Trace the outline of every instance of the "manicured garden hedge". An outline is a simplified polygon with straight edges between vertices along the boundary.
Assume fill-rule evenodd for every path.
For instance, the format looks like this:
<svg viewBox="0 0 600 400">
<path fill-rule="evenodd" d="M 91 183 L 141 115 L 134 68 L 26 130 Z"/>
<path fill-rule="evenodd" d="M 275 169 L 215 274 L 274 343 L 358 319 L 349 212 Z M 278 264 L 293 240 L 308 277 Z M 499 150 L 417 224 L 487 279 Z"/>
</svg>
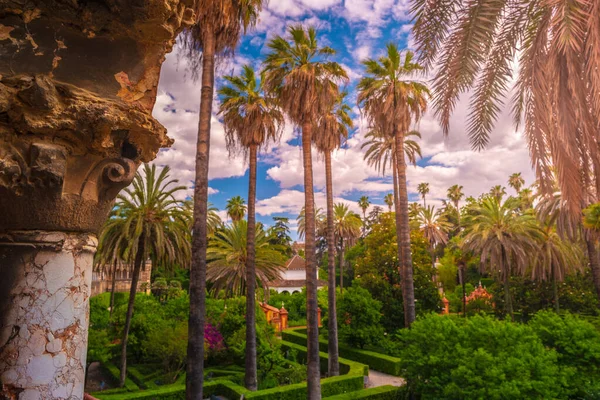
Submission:
<svg viewBox="0 0 600 400">
<path fill-rule="evenodd" d="M 348 347 L 340 344 L 339 349 L 340 356 L 350 360 L 366 364 L 372 369 L 381 372 L 396 376 L 400 376 L 400 359 L 398 358 L 371 351 Z M 282 332 L 282 338 L 287 341 L 295 343 L 304 346 L 306 345 L 307 337 L 305 328 L 289 329 Z M 319 342 L 320 351 L 324 352 L 328 352 L 328 342 L 322 338 Z"/>
<path fill-rule="evenodd" d="M 349 400 L 353 399 L 370 400 L 397 400 L 404 397 L 403 396 L 405 392 L 404 388 L 388 385 L 366 389 L 354 392 L 346 393 L 328 397 L 327 400 Z"/>
<path fill-rule="evenodd" d="M 222 379 L 206 382 L 204 388 L 204 394 L 206 398 L 212 394 L 224 396 L 231 399 L 238 399 L 242 394 L 246 399 L 261 400 L 304 400 L 307 396 L 307 386 L 306 382 L 253 392 L 249 392 L 245 388 L 230 381 Z M 340 371 L 343 375 L 321 379 L 321 386 L 322 396 L 325 397 L 357 391 L 364 388 L 364 376 L 368 375 L 368 365 L 340 358 Z M 100 400 L 128 400 L 132 399 L 141 400 L 176 400 L 185 399 L 185 384 L 176 384 L 167 386 L 154 390 L 139 391 L 135 393 L 110 393 L 106 391 L 92 394 Z M 282 341 L 282 350 L 294 350 L 298 362 L 305 362 L 307 352 L 306 347 L 290 342 Z M 326 372 L 328 361 L 328 354 L 320 352 L 321 369 Z M 116 371 L 118 377 L 118 369 L 113 366 Z M 220 371 L 225 372 L 235 373 L 232 371 Z"/>
<path fill-rule="evenodd" d="M 103 363 L 102 365 L 106 372 L 108 372 L 117 384 L 120 380 L 120 369 L 111 363 Z M 136 383 L 129 377 L 126 377 L 124 388 L 128 391 L 132 392 L 137 391 L 140 389 Z"/>
</svg>

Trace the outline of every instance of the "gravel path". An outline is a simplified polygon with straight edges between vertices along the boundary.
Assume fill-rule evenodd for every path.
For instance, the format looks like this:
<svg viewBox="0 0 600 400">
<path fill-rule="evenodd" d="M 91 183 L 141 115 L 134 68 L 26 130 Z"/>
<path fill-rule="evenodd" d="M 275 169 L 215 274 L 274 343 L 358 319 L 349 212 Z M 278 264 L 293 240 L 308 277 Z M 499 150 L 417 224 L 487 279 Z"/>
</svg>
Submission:
<svg viewBox="0 0 600 400">
<path fill-rule="evenodd" d="M 369 380 L 367 386 L 369 388 L 373 387 L 377 387 L 387 385 L 397 386 L 401 386 L 405 384 L 405 380 L 403 378 L 390 375 L 386 374 L 370 369 L 369 372 Z"/>
</svg>

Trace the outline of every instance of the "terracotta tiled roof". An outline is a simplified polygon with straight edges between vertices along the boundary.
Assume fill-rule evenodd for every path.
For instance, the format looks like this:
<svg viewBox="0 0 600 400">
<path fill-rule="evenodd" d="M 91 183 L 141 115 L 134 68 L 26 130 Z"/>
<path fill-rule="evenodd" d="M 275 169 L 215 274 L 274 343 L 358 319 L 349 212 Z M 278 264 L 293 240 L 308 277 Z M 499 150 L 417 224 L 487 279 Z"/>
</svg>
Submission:
<svg viewBox="0 0 600 400">
<path fill-rule="evenodd" d="M 275 288 L 290 287 L 302 287 L 306 286 L 306 281 L 305 279 L 295 280 L 285 280 L 279 279 L 269 283 L 269 287 Z M 327 282 L 323 280 L 318 280 L 317 285 L 319 287 L 323 287 L 327 285 Z"/>
<path fill-rule="evenodd" d="M 301 257 L 297 255 L 294 255 L 293 257 L 286 262 L 285 267 L 286 270 L 305 270 L 305 260 Z"/>
</svg>

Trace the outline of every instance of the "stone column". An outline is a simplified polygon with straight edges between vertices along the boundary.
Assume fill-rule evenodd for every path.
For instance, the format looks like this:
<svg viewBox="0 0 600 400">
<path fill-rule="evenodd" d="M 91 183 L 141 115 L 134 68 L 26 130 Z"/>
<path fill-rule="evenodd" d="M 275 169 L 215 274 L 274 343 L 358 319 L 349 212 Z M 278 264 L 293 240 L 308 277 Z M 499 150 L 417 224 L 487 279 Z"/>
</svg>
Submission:
<svg viewBox="0 0 600 400">
<path fill-rule="evenodd" d="M 83 399 L 92 268 L 98 233 L 119 191 L 131 183 L 139 164 L 153 160 L 160 148 L 171 144 L 164 127 L 151 116 L 164 54 L 172 49 L 176 35 L 194 20 L 195 0 L 100 0 L 92 2 L 65 0 L 7 0 L 0 3 L 0 399 Z"/>
</svg>

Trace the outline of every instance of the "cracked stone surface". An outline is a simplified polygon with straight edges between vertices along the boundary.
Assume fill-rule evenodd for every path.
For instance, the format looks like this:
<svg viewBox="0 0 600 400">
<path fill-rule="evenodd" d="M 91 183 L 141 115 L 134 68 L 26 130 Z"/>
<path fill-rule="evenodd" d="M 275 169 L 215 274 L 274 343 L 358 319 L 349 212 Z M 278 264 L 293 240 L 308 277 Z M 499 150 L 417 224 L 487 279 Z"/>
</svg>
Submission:
<svg viewBox="0 0 600 400">
<path fill-rule="evenodd" d="M 0 274 L 10 285 L 9 291 L 0 295 L 1 318 L 0 325 L 0 380 L 3 395 L 10 399 L 83 399 L 89 308 L 93 254 L 96 248 L 96 239 L 93 235 L 53 232 L 28 232 L 0 238 Z"/>
</svg>

